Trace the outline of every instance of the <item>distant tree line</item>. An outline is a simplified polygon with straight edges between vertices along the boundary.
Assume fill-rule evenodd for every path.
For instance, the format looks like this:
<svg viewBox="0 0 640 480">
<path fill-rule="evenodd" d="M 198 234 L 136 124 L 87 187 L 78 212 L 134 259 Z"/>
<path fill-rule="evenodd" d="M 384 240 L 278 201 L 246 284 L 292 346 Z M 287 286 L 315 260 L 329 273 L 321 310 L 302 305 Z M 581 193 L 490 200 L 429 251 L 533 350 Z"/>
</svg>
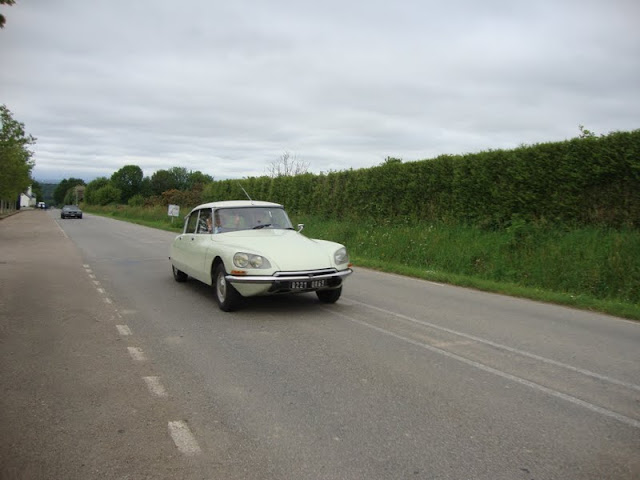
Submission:
<svg viewBox="0 0 640 480">
<path fill-rule="evenodd" d="M 215 178 L 199 171 L 190 171 L 182 167 L 174 167 L 167 170 L 158 170 L 150 177 L 144 177 L 142 169 L 136 165 L 126 165 L 110 176 L 97 178 L 87 184 L 81 179 L 71 178 L 62 180 L 55 189 L 54 200 L 57 205 L 75 203 L 77 199 L 76 186 L 86 186 L 81 198 L 86 204 L 95 205 L 125 204 L 132 205 L 161 205 L 176 204 L 192 206 L 202 203 L 203 199 L 212 196 L 208 193 Z M 288 153 L 284 152 L 278 159 L 270 163 L 267 168 L 270 178 L 299 175 L 307 172 L 309 164 Z"/>
<path fill-rule="evenodd" d="M 182 167 L 174 167 L 167 170 L 158 170 L 150 177 L 145 177 L 141 168 L 136 165 L 126 165 L 114 173 L 110 178 L 104 177 L 97 178 L 87 184 L 84 193 L 84 202 L 90 205 L 99 205 L 118 204 L 139 205 L 163 203 L 163 194 L 170 191 L 185 192 L 202 191 L 204 186 L 213 182 L 213 177 L 198 171 L 190 171 Z M 56 201 L 60 203 L 58 199 L 67 194 L 71 186 L 67 180 L 66 186 L 61 184 L 59 193 L 56 189 Z"/>
<path fill-rule="evenodd" d="M 340 219 L 376 219 L 458 223 L 493 229 L 529 222 L 640 228 L 640 130 L 598 136 L 580 126 L 581 136 L 567 141 L 532 145 L 509 150 L 495 150 L 463 155 L 443 155 L 433 159 L 409 162 L 389 156 L 377 167 L 316 174 L 309 173 L 269 175 L 233 180 L 214 181 L 210 176 L 177 167 L 158 171 L 149 178 L 143 176 L 140 167 L 129 165 L 115 172 L 109 180 L 105 176 L 87 184 L 84 201 L 90 204 L 166 205 L 172 203 L 188 208 L 204 202 L 245 198 L 243 188 L 255 199 L 283 203 L 290 212 L 301 215 L 308 214 Z"/>
</svg>

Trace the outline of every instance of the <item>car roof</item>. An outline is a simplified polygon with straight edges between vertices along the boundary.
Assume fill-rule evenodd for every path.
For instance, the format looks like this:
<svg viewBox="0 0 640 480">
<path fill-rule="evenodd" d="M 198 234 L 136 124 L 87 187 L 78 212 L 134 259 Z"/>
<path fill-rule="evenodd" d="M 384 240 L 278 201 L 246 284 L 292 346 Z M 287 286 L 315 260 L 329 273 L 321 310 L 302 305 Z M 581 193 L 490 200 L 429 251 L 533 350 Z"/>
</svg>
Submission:
<svg viewBox="0 0 640 480">
<path fill-rule="evenodd" d="M 237 200 L 231 201 L 225 201 L 211 202 L 199 205 L 192 210 L 195 210 L 205 208 L 236 208 L 259 207 L 275 207 L 282 208 L 282 205 L 276 203 L 261 201 Z"/>
</svg>

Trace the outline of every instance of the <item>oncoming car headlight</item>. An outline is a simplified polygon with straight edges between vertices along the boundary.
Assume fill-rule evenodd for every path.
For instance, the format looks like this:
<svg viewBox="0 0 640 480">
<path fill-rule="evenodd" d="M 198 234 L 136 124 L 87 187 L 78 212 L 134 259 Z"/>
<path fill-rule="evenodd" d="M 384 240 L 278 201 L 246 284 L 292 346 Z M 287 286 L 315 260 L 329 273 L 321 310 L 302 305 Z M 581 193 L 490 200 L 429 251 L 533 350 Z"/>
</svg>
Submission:
<svg viewBox="0 0 640 480">
<path fill-rule="evenodd" d="M 250 268 L 261 269 L 270 268 L 271 266 L 268 260 L 260 255 L 256 255 L 242 252 L 239 252 L 234 255 L 233 260 L 234 265 L 239 268 Z"/>
<path fill-rule="evenodd" d="M 336 264 L 344 264 L 349 262 L 349 257 L 346 248 L 343 247 L 338 250 L 334 253 L 334 260 Z"/>
</svg>

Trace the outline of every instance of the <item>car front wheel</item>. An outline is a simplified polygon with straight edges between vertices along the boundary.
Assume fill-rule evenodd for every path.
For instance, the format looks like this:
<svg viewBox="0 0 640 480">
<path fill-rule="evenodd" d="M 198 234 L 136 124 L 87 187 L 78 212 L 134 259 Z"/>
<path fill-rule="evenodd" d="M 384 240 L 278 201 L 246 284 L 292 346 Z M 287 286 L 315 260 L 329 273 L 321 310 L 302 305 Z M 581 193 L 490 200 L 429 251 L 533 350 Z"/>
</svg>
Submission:
<svg viewBox="0 0 640 480">
<path fill-rule="evenodd" d="M 226 272 L 222 263 L 217 265 L 214 274 L 214 287 L 216 299 L 221 310 L 228 312 L 235 310 L 240 302 L 240 295 L 234 287 L 230 283 L 225 280 Z"/>
<path fill-rule="evenodd" d="M 175 267 L 175 266 L 172 265 L 173 276 L 176 282 L 183 282 L 187 281 L 188 277 L 188 275 Z"/>
<path fill-rule="evenodd" d="M 342 287 L 338 287 L 340 288 L 329 290 L 321 290 L 316 292 L 318 299 L 323 303 L 334 303 L 341 297 Z"/>
</svg>

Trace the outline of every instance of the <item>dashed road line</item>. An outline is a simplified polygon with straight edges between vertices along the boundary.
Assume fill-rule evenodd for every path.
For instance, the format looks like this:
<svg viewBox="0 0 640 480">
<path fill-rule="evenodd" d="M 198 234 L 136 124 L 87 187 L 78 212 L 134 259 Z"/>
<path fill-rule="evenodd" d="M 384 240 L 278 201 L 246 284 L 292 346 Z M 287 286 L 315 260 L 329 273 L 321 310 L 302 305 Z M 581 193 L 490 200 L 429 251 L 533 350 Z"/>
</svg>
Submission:
<svg viewBox="0 0 640 480">
<path fill-rule="evenodd" d="M 145 361 L 146 357 L 144 353 L 141 348 L 135 347 L 127 347 L 129 353 L 133 360 L 138 361 Z"/>
<path fill-rule="evenodd" d="M 130 329 L 127 325 L 116 325 L 116 327 L 120 335 L 124 336 L 128 336 L 132 335 L 132 331 Z"/>
<path fill-rule="evenodd" d="M 152 394 L 159 397 L 167 397 L 168 395 L 164 387 L 157 376 L 150 376 L 148 377 L 143 377 L 143 379 L 147 385 L 150 392 Z"/>
<path fill-rule="evenodd" d="M 191 456 L 201 453 L 201 450 L 195 438 L 184 421 L 169 421 L 168 426 L 169 432 L 176 446 L 181 453 Z"/>
<path fill-rule="evenodd" d="M 183 454 L 189 456 L 196 455 L 201 453 L 201 449 L 195 438 L 187 425 L 184 421 L 169 421 L 168 428 L 171 437 L 178 450 Z M 142 377 L 150 393 L 157 397 L 164 398 L 168 397 L 168 393 L 157 376 Z M 112 304 L 112 300 L 106 296 L 106 290 L 100 286 L 100 282 L 96 278 L 89 265 L 85 264 L 83 266 L 96 287 L 96 289 L 103 297 L 103 301 L 108 304 Z M 146 361 L 147 358 L 142 349 L 138 347 L 127 347 L 128 353 L 134 361 Z M 128 325 L 117 324 L 116 328 L 121 336 L 132 336 L 132 331 Z M 127 310 L 120 312 L 116 310 L 115 315 L 120 321 L 123 317 L 123 314 L 132 314 L 136 312 L 135 310 Z"/>
</svg>

